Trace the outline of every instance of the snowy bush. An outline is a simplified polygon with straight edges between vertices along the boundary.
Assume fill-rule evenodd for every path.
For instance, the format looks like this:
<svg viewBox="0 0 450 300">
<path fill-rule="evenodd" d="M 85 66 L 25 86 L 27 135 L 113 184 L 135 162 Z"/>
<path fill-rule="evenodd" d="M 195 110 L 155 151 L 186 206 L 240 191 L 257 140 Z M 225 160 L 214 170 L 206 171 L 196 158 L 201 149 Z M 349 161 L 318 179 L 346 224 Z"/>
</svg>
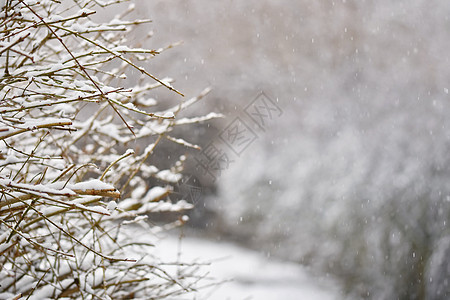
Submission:
<svg viewBox="0 0 450 300">
<path fill-rule="evenodd" d="M 153 50 L 126 46 L 126 37 L 140 24 L 150 20 L 126 20 L 135 7 L 131 5 L 106 23 L 98 22 L 96 11 L 119 1 L 74 0 L 74 2 L 7 0 L 1 2 L 0 27 L 0 141 L 0 298 L 28 299 L 63 298 L 104 299 L 160 299 L 193 291 L 200 278 L 197 265 L 166 265 L 151 255 L 152 243 L 133 242 L 134 224 L 145 225 L 146 213 L 183 212 L 193 207 L 184 200 L 172 202 L 168 198 L 174 184 L 180 179 L 185 157 L 181 156 L 169 169 L 159 169 L 150 158 L 163 139 L 188 147 L 197 147 L 170 134 L 173 127 L 210 119 L 216 115 L 199 118 L 176 118 L 182 110 L 200 100 L 208 91 L 172 107 L 157 111 L 156 101 L 149 96 L 153 89 L 163 86 L 176 94 L 182 94 L 171 86 L 171 78 L 158 79 L 141 65 L 165 49 Z M 186 218 L 181 216 L 171 221 L 148 227 L 149 236 L 184 223 Z M 139 73 L 140 79 L 126 81 L 127 76 L 135 78 Z"/>
</svg>

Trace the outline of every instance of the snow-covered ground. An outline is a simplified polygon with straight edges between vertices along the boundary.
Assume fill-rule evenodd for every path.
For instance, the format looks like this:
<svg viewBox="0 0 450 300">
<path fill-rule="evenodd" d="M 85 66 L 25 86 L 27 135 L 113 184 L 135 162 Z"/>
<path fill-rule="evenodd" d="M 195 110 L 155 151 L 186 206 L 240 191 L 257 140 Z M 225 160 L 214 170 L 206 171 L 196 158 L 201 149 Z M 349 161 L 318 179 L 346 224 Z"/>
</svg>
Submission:
<svg viewBox="0 0 450 300">
<path fill-rule="evenodd" d="M 205 271 L 210 271 L 209 277 L 226 282 L 220 285 L 200 290 L 194 299 L 237 300 L 258 299 L 269 300 L 274 299 L 294 299 L 323 300 L 340 299 L 338 286 L 330 280 L 316 278 L 305 269 L 297 264 L 282 261 L 269 257 L 258 252 L 243 248 L 228 242 L 208 240 L 202 238 L 184 237 L 180 240 L 179 236 L 173 235 L 161 240 L 154 251 L 161 259 L 169 261 L 179 260 L 185 262 L 211 262 L 211 264 L 204 267 Z M 181 245 L 182 255 L 177 256 Z"/>
</svg>

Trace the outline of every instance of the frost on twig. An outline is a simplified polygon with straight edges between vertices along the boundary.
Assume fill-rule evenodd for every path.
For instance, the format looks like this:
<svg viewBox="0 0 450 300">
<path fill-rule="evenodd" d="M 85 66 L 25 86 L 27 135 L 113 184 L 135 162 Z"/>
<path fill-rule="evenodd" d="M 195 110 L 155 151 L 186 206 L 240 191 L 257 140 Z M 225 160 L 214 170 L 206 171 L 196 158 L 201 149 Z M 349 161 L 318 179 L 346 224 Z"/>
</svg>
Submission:
<svg viewBox="0 0 450 300">
<path fill-rule="evenodd" d="M 139 214 L 170 212 L 183 212 L 193 207 L 183 199 L 173 204 L 168 197 L 181 176 L 183 157 L 170 169 L 160 169 L 150 163 L 150 158 L 161 140 L 166 139 L 186 147 L 199 148 L 194 144 L 169 134 L 173 127 L 207 120 L 220 116 L 215 114 L 193 118 L 177 118 L 181 111 L 207 94 L 208 89 L 198 96 L 164 111 L 151 111 L 158 104 L 149 95 L 154 88 L 164 87 L 174 92 L 174 96 L 183 95 L 171 85 L 172 80 L 167 78 L 160 79 L 139 64 L 153 57 L 165 49 L 152 50 L 123 44 L 125 34 L 149 20 L 128 21 L 122 18 L 133 10 L 133 5 L 121 15 L 113 18 L 105 24 L 95 23 L 95 12 L 115 2 L 79 0 L 73 2 L 5 0 L 0 15 L 0 283 L 0 295 L 20 299 L 68 298 L 101 299 L 145 298 L 160 299 L 194 291 L 197 283 L 202 277 L 195 266 L 180 267 L 174 274 L 160 266 L 157 259 L 148 255 L 152 243 L 135 243 L 122 228 L 146 219 Z M 138 85 L 126 80 L 128 70 L 135 70 L 148 78 L 146 85 Z M 181 219 L 162 227 L 154 226 L 153 231 L 182 224 L 187 219 Z M 164 182 L 163 186 L 149 186 L 148 176 Z M 136 147 L 145 143 L 148 147 Z"/>
</svg>

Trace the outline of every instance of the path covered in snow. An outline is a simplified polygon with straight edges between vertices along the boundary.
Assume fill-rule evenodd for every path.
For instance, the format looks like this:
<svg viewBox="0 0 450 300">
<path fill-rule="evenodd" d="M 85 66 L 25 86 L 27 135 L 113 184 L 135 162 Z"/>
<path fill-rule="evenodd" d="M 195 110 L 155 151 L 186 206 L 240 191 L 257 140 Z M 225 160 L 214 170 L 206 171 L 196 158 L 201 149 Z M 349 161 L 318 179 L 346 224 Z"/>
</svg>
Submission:
<svg viewBox="0 0 450 300">
<path fill-rule="evenodd" d="M 257 299 L 267 300 L 290 299 L 325 300 L 340 299 L 340 294 L 336 284 L 329 280 L 314 278 L 308 271 L 296 264 L 280 261 L 230 243 L 190 237 L 184 237 L 181 241 L 182 256 L 181 261 L 187 262 L 212 261 L 211 265 L 206 267 L 210 272 L 210 276 L 219 279 L 230 280 L 217 287 L 201 290 L 195 299 L 210 299 L 221 300 L 234 299 L 238 300 Z M 159 257 L 169 260 L 176 260 L 180 243 L 178 236 L 170 236 L 161 241 L 155 249 Z"/>
</svg>

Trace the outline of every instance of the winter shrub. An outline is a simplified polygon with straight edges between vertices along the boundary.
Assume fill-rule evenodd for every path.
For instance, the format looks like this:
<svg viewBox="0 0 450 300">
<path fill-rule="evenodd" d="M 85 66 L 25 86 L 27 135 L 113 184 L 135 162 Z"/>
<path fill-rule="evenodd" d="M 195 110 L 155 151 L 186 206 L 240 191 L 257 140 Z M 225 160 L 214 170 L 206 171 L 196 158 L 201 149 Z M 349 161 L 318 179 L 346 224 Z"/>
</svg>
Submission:
<svg viewBox="0 0 450 300">
<path fill-rule="evenodd" d="M 153 224 L 147 228 L 149 236 L 162 230 L 183 224 L 187 220 L 181 214 L 193 206 L 183 200 L 172 202 L 168 197 L 181 176 L 184 159 L 183 155 L 167 169 L 159 169 L 151 159 L 159 143 L 166 140 L 188 147 L 197 147 L 181 139 L 170 135 L 172 128 L 213 118 L 214 114 L 199 118 L 177 118 L 181 111 L 202 98 L 208 91 L 204 91 L 199 96 L 158 112 L 157 102 L 149 96 L 154 89 L 162 87 L 172 91 L 174 96 L 181 93 L 171 86 L 171 78 L 158 79 L 141 65 L 166 49 L 152 50 L 126 45 L 126 36 L 131 34 L 139 24 L 148 24 L 149 20 L 127 20 L 127 16 L 134 10 L 133 4 L 105 23 L 97 23 L 96 12 L 121 1 L 79 0 L 61 2 L 50 0 L 37 1 L 7 0 L 2 2 L 0 18 L 0 214 L 0 298 L 28 299 L 63 298 L 98 299 L 160 299 L 193 291 L 200 278 L 197 265 L 165 264 L 149 254 L 153 244 L 135 240 L 136 223 L 144 224 L 148 213 L 180 212 L 180 218 L 159 225 Z"/>
</svg>

